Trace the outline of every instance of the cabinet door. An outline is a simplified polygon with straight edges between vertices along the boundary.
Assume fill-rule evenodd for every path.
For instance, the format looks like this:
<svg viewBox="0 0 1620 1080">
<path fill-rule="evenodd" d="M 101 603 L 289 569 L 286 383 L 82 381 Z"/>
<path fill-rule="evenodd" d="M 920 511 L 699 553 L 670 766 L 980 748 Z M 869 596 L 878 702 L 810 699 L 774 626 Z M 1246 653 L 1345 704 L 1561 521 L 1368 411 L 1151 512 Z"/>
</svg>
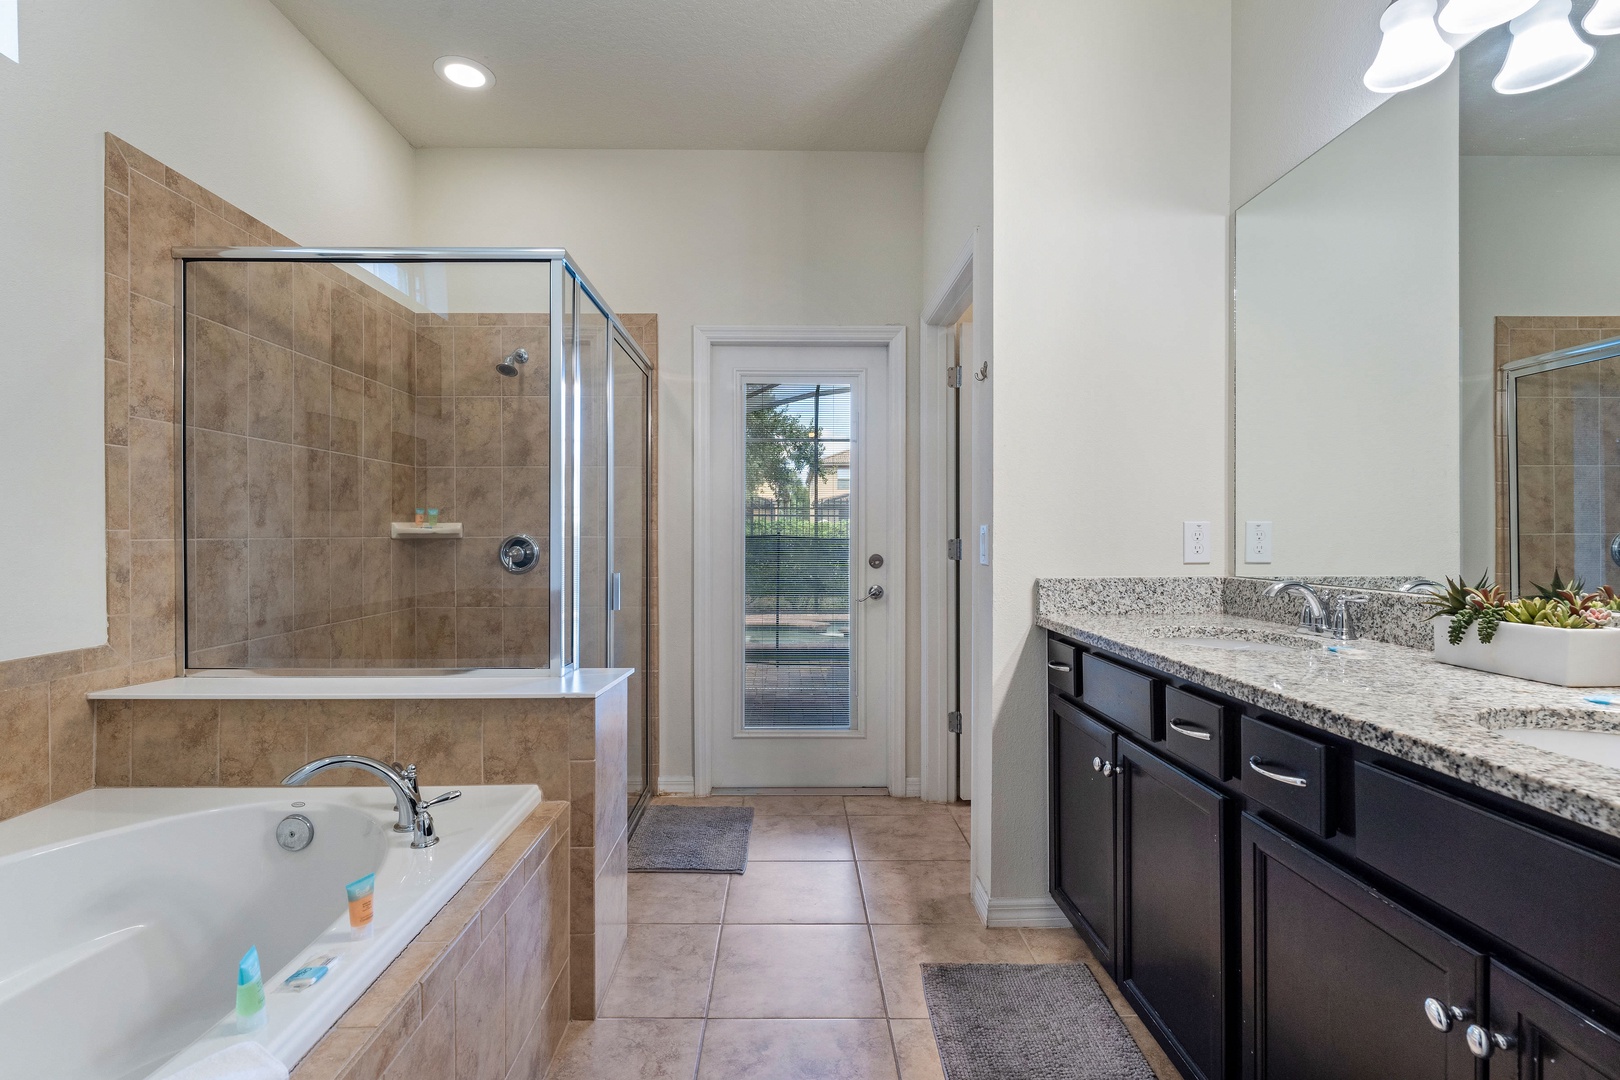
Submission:
<svg viewBox="0 0 1620 1080">
<path fill-rule="evenodd" d="M 1079 709 L 1054 697 L 1050 698 L 1052 794 L 1052 894 L 1106 968 L 1113 973 L 1116 917 L 1114 736 L 1104 725 L 1084 715 Z"/>
<path fill-rule="evenodd" d="M 1210 1080 L 1226 1076 L 1226 970 L 1223 934 L 1227 911 L 1222 883 L 1228 799 L 1127 739 L 1119 740 L 1117 781 L 1120 791 L 1122 896 L 1118 970 L 1120 987 L 1142 1015 L 1158 1026 L 1178 1053 L 1187 1080 Z"/>
<path fill-rule="evenodd" d="M 1490 1031 L 1469 1031 L 1478 1046 L 1489 1046 L 1489 1080 L 1620 1080 L 1620 1036 L 1506 968 L 1493 962 L 1490 971 Z"/>
<path fill-rule="evenodd" d="M 1387 899 L 1373 889 L 1246 814 L 1241 827 L 1245 1076 L 1253 1080 L 1459 1080 L 1474 1077 L 1474 1059 L 1468 1050 L 1464 1022 L 1449 1022 L 1447 1031 L 1438 1030 L 1426 1016 L 1426 1002 L 1432 998 L 1443 1012 L 1455 1007 L 1477 1017 L 1482 957 Z"/>
</svg>

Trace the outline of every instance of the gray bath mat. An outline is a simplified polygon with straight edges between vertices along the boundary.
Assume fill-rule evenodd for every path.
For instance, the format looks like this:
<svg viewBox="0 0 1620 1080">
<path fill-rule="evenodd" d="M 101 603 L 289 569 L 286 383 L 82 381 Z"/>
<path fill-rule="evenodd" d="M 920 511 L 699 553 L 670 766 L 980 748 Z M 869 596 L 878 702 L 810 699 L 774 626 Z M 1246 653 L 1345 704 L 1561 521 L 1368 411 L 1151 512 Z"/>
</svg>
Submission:
<svg viewBox="0 0 1620 1080">
<path fill-rule="evenodd" d="M 922 969 L 924 992 L 946 1080 L 1154 1080 L 1155 1074 L 1089 970 L 1082 964 L 1037 965 L 923 964 Z"/>
<path fill-rule="evenodd" d="M 629 871 L 743 873 L 746 866 L 749 837 L 754 810 L 746 807 L 686 807 L 660 804 L 648 806 L 628 845 Z"/>
</svg>

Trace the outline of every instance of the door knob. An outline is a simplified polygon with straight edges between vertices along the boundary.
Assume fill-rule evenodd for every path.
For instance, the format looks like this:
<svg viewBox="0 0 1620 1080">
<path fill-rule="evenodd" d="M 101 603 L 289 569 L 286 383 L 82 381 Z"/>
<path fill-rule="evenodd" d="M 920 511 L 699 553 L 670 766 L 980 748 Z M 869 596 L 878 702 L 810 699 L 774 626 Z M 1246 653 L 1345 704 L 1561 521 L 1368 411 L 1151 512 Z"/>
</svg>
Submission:
<svg viewBox="0 0 1620 1080">
<path fill-rule="evenodd" d="M 865 596 L 858 598 L 857 603 L 863 603 L 869 600 L 879 600 L 884 597 L 885 591 L 881 585 L 873 585 L 867 591 Z"/>
</svg>

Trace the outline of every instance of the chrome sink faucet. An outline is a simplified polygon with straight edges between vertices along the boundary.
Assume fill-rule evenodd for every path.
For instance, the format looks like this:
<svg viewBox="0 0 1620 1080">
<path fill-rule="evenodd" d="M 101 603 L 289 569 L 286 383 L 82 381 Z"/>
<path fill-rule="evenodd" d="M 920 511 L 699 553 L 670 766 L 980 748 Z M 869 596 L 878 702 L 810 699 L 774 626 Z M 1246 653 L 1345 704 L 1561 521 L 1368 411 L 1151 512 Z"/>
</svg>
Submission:
<svg viewBox="0 0 1620 1080">
<path fill-rule="evenodd" d="M 1266 589 L 1264 595 L 1269 599 L 1297 592 L 1303 602 L 1299 623 L 1300 631 L 1319 635 L 1327 632 L 1327 616 L 1326 609 L 1319 595 L 1308 585 L 1302 582 L 1290 580 L 1283 580 L 1275 583 Z"/>
<path fill-rule="evenodd" d="M 282 781 L 283 786 L 303 786 L 316 775 L 330 768 L 357 768 L 375 775 L 392 789 L 396 802 L 397 819 L 393 831 L 412 833 L 411 848 L 421 849 L 433 846 L 438 840 L 429 808 L 461 797 L 461 791 L 454 790 L 427 801 L 422 801 L 417 783 L 415 766 L 394 767 L 367 757 L 352 755 L 336 755 L 316 760 L 296 770 Z"/>
<path fill-rule="evenodd" d="M 1361 638 L 1360 629 L 1350 605 L 1362 605 L 1369 602 L 1370 596 L 1363 594 L 1346 596 L 1341 595 L 1336 598 L 1335 607 L 1331 622 L 1330 633 L 1333 638 L 1340 641 L 1352 641 Z"/>
</svg>

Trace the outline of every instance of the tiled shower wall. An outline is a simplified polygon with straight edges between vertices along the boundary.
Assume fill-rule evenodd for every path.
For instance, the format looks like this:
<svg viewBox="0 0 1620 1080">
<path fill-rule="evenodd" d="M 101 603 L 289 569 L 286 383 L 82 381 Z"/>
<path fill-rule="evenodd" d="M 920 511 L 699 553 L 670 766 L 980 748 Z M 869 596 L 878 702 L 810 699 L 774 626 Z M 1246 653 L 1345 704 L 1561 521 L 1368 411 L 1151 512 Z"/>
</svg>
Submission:
<svg viewBox="0 0 1620 1080">
<path fill-rule="evenodd" d="M 171 250 L 178 246 L 295 245 L 295 241 L 269 228 L 150 156 L 109 134 L 105 154 L 105 342 L 108 644 L 0 662 L 0 820 L 91 788 L 98 768 L 95 723 L 86 692 L 172 677 L 177 674 L 176 631 L 178 609 L 174 509 L 174 274 Z M 657 323 L 655 315 L 626 315 L 621 318 L 657 368 Z M 657 704 L 656 547 L 649 553 L 653 594 L 648 678 L 651 704 Z M 482 743 L 478 724 L 447 732 L 447 753 L 463 741 Z M 341 448 L 348 429 L 335 404 L 330 435 Z M 355 371 L 332 363 L 334 388 Z M 656 713 L 650 731 L 655 775 L 658 758 Z M 653 424 L 656 432 L 657 394 L 653 387 Z M 371 459 L 392 463 L 392 453 Z M 367 380 L 388 386 L 387 378 Z"/>
<path fill-rule="evenodd" d="M 549 654 L 550 421 L 551 417 L 549 317 L 545 314 L 488 313 L 416 316 L 413 395 L 415 422 L 416 507 L 439 507 L 442 520 L 462 523 L 464 540 L 406 540 L 416 559 L 417 662 L 427 666 L 546 666 Z M 502 537 L 528 533 L 540 546 L 540 565 L 524 575 L 508 574 L 496 559 Z M 496 363 L 520 347 L 530 356 L 514 378 L 499 374 Z"/>
<path fill-rule="evenodd" d="M 408 666 L 416 655 L 413 553 L 409 542 L 389 539 L 389 522 L 410 519 L 416 487 L 411 397 L 414 313 L 335 266 L 277 263 L 192 263 L 187 281 L 187 478 L 190 513 L 188 638 L 193 667 Z"/>
<path fill-rule="evenodd" d="M 1607 558 L 1608 539 L 1620 530 L 1620 398 L 1620 360 L 1604 360 L 1522 378 L 1518 383 L 1519 505 L 1521 588 L 1550 582 L 1555 572 L 1567 579 L 1579 577 L 1589 589 L 1604 584 L 1620 587 L 1620 569 Z M 1510 579 L 1511 540 L 1506 405 L 1507 378 L 1500 368 L 1512 361 L 1620 336 L 1620 317 L 1498 317 L 1496 333 L 1497 403 L 1496 476 L 1496 581 L 1505 585 Z"/>
</svg>

